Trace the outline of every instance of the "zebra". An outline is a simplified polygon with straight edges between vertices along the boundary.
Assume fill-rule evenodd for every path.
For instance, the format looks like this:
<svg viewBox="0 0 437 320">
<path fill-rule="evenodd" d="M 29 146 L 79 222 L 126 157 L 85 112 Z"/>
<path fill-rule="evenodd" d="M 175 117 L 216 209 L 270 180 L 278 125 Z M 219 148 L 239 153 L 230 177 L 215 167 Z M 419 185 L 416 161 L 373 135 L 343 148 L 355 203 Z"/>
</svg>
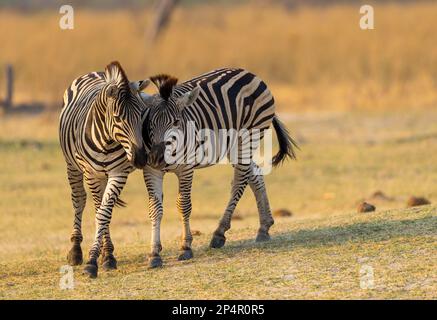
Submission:
<svg viewBox="0 0 437 320">
<path fill-rule="evenodd" d="M 89 258 L 84 268 L 84 273 L 92 278 L 97 277 L 97 260 L 102 250 L 102 266 L 104 270 L 116 269 L 117 262 L 113 254 L 114 248 L 110 237 L 109 226 L 114 205 L 126 205 L 119 197 L 129 174 L 136 168 L 143 168 L 146 163 L 147 159 L 142 136 L 142 123 L 145 106 L 139 94 L 150 82 L 149 80 L 130 82 L 119 62 L 115 61 L 106 66 L 105 72 L 92 72 L 75 79 L 64 93 L 59 129 L 60 144 L 66 161 L 68 179 L 71 189 L 71 195 L 74 211 L 74 222 L 71 237 L 72 247 L 68 254 L 67 259 L 70 265 L 80 265 L 83 261 L 81 243 L 83 238 L 81 229 L 82 215 L 86 201 L 86 194 L 83 182 L 84 178 L 92 194 L 96 216 L 95 220 L 96 230 L 94 242 L 89 252 Z"/>
<path fill-rule="evenodd" d="M 264 81 L 248 71 L 241 69 L 223 68 L 204 74 L 178 85 L 178 80 L 172 76 L 161 74 L 150 78 L 160 92 L 153 95 L 141 94 L 147 108 L 143 125 L 143 137 L 148 151 L 148 165 L 142 170 L 149 196 L 149 215 L 152 222 L 151 247 L 149 266 L 153 268 L 162 266 L 160 234 L 160 226 L 163 213 L 163 196 L 162 187 L 164 174 L 171 171 L 177 175 L 179 184 L 177 207 L 183 222 L 181 250 L 178 260 L 187 260 L 193 257 L 191 246 L 193 237 L 190 230 L 191 200 L 191 189 L 194 169 L 211 166 L 211 163 L 165 163 L 165 152 L 175 141 L 166 134 L 173 129 L 182 131 L 187 142 L 187 123 L 194 123 L 196 130 L 211 129 L 216 132 L 222 129 L 258 129 L 262 139 L 264 132 L 272 123 L 278 137 L 279 151 L 272 159 L 273 166 L 277 166 L 287 158 L 295 159 L 296 142 L 292 139 L 287 130 L 275 114 L 274 98 Z M 269 229 L 274 223 L 262 175 L 256 174 L 260 169 L 252 159 L 254 149 L 249 149 L 249 161 L 243 162 L 240 157 L 233 165 L 234 175 L 229 202 L 210 243 L 210 248 L 221 248 L 226 242 L 225 232 L 230 229 L 232 214 L 248 183 L 256 198 L 260 224 L 256 240 L 257 242 L 270 240 Z M 245 140 L 238 138 L 238 153 L 243 152 Z M 200 146 L 196 143 L 195 148 Z"/>
</svg>

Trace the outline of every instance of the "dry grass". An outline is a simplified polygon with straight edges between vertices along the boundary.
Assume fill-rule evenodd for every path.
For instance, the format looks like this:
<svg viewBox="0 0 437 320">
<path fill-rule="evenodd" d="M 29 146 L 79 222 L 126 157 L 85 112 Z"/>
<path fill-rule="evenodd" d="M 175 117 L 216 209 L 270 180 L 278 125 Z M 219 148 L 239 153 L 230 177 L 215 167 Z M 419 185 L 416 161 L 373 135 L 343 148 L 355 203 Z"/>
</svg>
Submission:
<svg viewBox="0 0 437 320">
<path fill-rule="evenodd" d="M 14 136 L 0 131 L 0 194 L 0 298 L 218 298 L 437 298 L 435 250 L 437 241 L 436 205 L 404 209 L 409 195 L 423 196 L 436 203 L 437 159 L 436 149 L 437 115 L 434 111 L 407 114 L 325 114 L 281 115 L 301 144 L 297 162 L 289 163 L 265 178 L 273 210 L 285 207 L 293 212 L 292 218 L 277 218 L 272 231 L 273 241 L 260 246 L 253 243 L 258 223 L 255 203 L 250 191 L 246 192 L 238 207 L 242 219 L 233 221 L 224 250 L 208 250 L 207 244 L 227 202 L 231 172 L 229 167 L 218 166 L 197 171 L 193 188 L 192 228 L 202 233 L 194 239 L 194 260 L 186 263 L 176 262 L 181 226 L 175 204 L 177 190 L 175 176 L 167 175 L 165 183 L 165 212 L 162 229 L 164 269 L 151 271 L 146 269 L 146 255 L 149 250 L 150 225 L 147 216 L 145 187 L 139 171 L 132 174 L 122 195 L 129 207 L 115 210 L 111 225 L 119 266 L 118 272 L 102 273 L 95 282 L 82 277 L 79 267 L 75 269 L 76 290 L 64 291 L 59 289 L 59 267 L 65 264 L 73 216 L 63 159 L 56 137 L 57 118 L 1 118 L 0 127 L 14 132 Z M 356 214 L 357 201 L 368 200 L 376 190 L 382 190 L 389 199 L 371 200 L 378 207 L 375 213 Z M 84 253 L 89 249 L 94 231 L 92 206 L 89 200 L 84 216 Z M 362 264 L 369 264 L 374 268 L 375 288 L 367 291 L 360 288 L 359 270 Z"/>
<path fill-rule="evenodd" d="M 177 10 L 169 28 L 154 46 L 146 42 L 147 29 L 151 20 L 151 13 L 144 11 L 76 11 L 74 31 L 63 31 L 58 28 L 59 14 L 55 11 L 45 11 L 32 14 L 21 14 L 7 11 L 0 13 L 0 30 L 8 30 L 0 34 L 0 64 L 11 61 L 17 69 L 17 96 L 20 101 L 35 99 L 59 103 L 64 90 L 74 77 L 92 70 L 101 70 L 105 64 L 114 59 L 120 60 L 133 80 L 158 72 L 171 72 L 183 79 L 222 66 L 235 66 L 246 67 L 271 83 L 281 110 L 334 109 L 428 108 L 436 105 L 437 47 L 435 40 L 435 17 L 437 13 L 437 3 L 427 3 L 401 5 L 375 3 L 376 29 L 372 31 L 361 31 L 358 26 L 359 17 L 358 6 L 303 7 L 289 12 L 280 6 L 242 5 L 206 5 L 184 7 Z"/>
<path fill-rule="evenodd" d="M 436 236 L 437 132 L 437 44 L 435 40 L 436 3 L 375 5 L 376 31 L 361 31 L 358 27 L 358 6 L 303 7 L 292 12 L 278 6 L 236 5 L 189 6 L 178 9 L 167 31 L 155 45 L 146 44 L 145 34 L 152 14 L 144 11 L 76 11 L 74 31 L 60 31 L 57 10 L 26 14 L 5 11 L 0 14 L 0 42 L 0 64 L 11 62 L 16 68 L 17 101 L 39 100 L 59 104 L 64 90 L 74 77 L 93 70 L 101 70 L 108 61 L 119 59 L 132 79 L 139 79 L 157 72 L 170 72 L 182 79 L 222 66 L 247 67 L 270 83 L 283 119 L 302 146 L 297 162 L 289 163 L 265 178 L 273 210 L 283 208 L 293 212 L 293 217 L 276 219 L 270 243 L 259 245 L 252 243 L 258 223 L 254 197 L 247 191 L 238 205 L 240 219 L 233 220 L 226 247 L 222 250 L 208 250 L 207 244 L 227 201 L 232 172 L 229 167 L 218 166 L 197 171 L 193 189 L 192 228 L 201 232 L 194 240 L 194 261 L 176 262 L 181 227 L 176 210 L 176 178 L 170 174 L 165 183 L 165 212 L 162 231 L 165 265 L 162 270 L 146 270 L 145 256 L 149 249 L 150 224 L 147 217 L 145 188 L 139 171 L 132 174 L 122 195 L 129 207 L 115 210 L 111 226 L 119 265 L 116 272 L 102 273 L 95 282 L 85 278 L 75 269 L 75 290 L 59 290 L 59 267 L 65 264 L 72 222 L 72 211 L 64 163 L 57 139 L 58 111 L 34 117 L 0 116 L 0 298 L 188 298 L 437 298 Z M 84 216 L 84 253 L 89 249 L 94 231 L 91 203 L 89 200 Z M 375 287 L 369 291 L 360 288 L 359 269 L 364 264 L 374 267 Z M 433 205 L 404 209 L 411 195 L 427 197 Z M 376 212 L 359 214 L 354 211 L 361 200 L 376 204 Z M 388 197 L 376 199 L 370 195 L 381 189 Z"/>
</svg>

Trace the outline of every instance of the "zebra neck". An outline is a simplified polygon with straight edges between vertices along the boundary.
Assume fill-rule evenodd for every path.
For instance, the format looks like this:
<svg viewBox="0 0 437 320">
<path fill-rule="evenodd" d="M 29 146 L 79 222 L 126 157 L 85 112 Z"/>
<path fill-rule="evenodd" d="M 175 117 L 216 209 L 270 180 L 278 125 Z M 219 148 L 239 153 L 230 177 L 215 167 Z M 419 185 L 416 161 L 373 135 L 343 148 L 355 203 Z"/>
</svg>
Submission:
<svg viewBox="0 0 437 320">
<path fill-rule="evenodd" d="M 118 143 L 111 138 L 110 132 L 107 126 L 106 116 L 104 111 L 98 108 L 94 105 L 90 110 L 85 128 L 85 138 L 88 146 L 92 147 L 95 151 L 100 150 L 105 153 L 109 151 L 115 147 L 117 147 Z"/>
</svg>

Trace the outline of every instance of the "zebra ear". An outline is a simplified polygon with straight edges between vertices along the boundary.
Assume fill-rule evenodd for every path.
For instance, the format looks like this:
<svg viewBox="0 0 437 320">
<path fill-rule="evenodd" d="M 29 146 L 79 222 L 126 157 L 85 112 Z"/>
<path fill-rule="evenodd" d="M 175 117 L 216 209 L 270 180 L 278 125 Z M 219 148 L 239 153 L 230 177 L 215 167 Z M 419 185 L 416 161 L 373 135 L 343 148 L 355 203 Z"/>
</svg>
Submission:
<svg viewBox="0 0 437 320">
<path fill-rule="evenodd" d="M 180 107 L 182 109 L 192 104 L 198 97 L 200 92 L 200 88 L 199 87 L 195 87 L 190 91 L 178 98 L 178 104 Z"/>
<path fill-rule="evenodd" d="M 145 79 L 147 80 L 142 80 L 138 81 L 130 82 L 130 88 L 135 92 L 140 92 L 144 90 L 151 82 L 149 79 Z"/>
<path fill-rule="evenodd" d="M 118 61 L 115 61 L 111 63 L 105 68 L 105 75 L 107 83 L 115 83 L 120 86 L 126 87 L 129 83 L 128 79 L 123 69 Z"/>
</svg>

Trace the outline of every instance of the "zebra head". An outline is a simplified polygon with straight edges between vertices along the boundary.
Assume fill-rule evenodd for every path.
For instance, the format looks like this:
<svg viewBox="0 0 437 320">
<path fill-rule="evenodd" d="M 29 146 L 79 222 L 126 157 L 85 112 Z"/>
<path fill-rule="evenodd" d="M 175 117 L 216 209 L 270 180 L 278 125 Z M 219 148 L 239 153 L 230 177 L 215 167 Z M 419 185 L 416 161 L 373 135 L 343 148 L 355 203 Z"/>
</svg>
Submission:
<svg viewBox="0 0 437 320">
<path fill-rule="evenodd" d="M 105 71 L 106 83 L 102 90 L 102 100 L 106 106 L 105 115 L 105 124 L 111 138 L 121 144 L 127 155 L 128 160 L 137 168 L 142 168 L 146 165 L 147 157 L 142 136 L 142 116 L 145 110 L 145 106 L 140 96 L 140 92 L 147 87 L 150 82 L 149 80 L 130 82 L 121 66 L 118 62 L 113 62 L 106 67 Z"/>
<path fill-rule="evenodd" d="M 186 124 L 183 120 L 183 112 L 184 108 L 192 104 L 197 98 L 199 94 L 199 87 L 195 87 L 190 91 L 180 94 L 174 94 L 174 88 L 179 80 L 169 75 L 161 74 L 150 78 L 150 79 L 159 90 L 159 94 L 150 96 L 142 93 L 141 97 L 148 108 L 147 113 L 147 117 L 143 124 L 143 137 L 150 150 L 148 157 L 148 164 L 153 167 L 159 169 L 166 166 L 165 153 L 174 144 L 178 137 L 182 138 L 185 133 L 186 128 Z"/>
</svg>

